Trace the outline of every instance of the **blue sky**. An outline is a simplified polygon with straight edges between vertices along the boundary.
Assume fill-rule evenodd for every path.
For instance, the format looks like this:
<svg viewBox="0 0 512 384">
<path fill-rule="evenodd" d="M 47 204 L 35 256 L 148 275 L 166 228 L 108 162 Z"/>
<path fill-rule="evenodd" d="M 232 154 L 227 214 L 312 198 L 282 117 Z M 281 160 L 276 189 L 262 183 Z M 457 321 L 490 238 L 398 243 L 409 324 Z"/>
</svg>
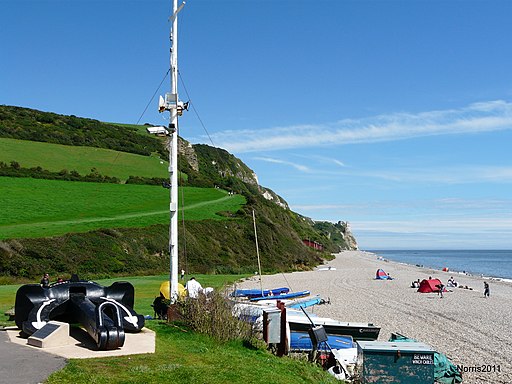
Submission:
<svg viewBox="0 0 512 384">
<path fill-rule="evenodd" d="M 180 120 L 180 135 L 192 142 L 212 144 L 200 121 L 215 144 L 237 155 L 257 173 L 260 183 L 284 197 L 295 211 L 318 220 L 349 221 L 362 249 L 512 249 L 512 44 L 512 1 L 379 1 L 189 0 L 180 14 L 179 35 L 180 96 L 195 106 Z M 168 70 L 170 1 L 70 0 L 0 0 L 0 103 L 117 122 L 136 123 Z M 167 124 L 163 116 L 157 114 L 155 98 L 139 123 Z M 167 78 L 159 93 L 164 94 L 170 86 Z"/>
</svg>

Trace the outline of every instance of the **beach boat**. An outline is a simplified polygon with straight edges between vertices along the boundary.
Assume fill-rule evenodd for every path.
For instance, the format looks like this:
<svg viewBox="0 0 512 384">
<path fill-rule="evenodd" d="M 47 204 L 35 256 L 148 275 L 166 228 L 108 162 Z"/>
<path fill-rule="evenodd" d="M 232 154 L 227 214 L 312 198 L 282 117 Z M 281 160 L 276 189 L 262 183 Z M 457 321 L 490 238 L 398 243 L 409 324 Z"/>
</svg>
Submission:
<svg viewBox="0 0 512 384">
<path fill-rule="evenodd" d="M 233 316 L 241 320 L 253 324 L 254 329 L 262 329 L 262 325 L 263 313 L 265 309 L 271 309 L 276 308 L 275 303 L 269 304 L 271 303 L 266 304 L 258 303 L 257 304 L 246 302 L 234 302 L 233 306 L 232 311 Z"/>
<path fill-rule="evenodd" d="M 295 292 L 290 292 L 288 288 L 285 287 L 272 289 L 263 289 L 260 255 L 259 250 L 257 230 L 254 210 L 253 209 L 252 214 L 254 229 L 256 253 L 258 264 L 258 269 L 260 285 L 260 289 L 237 289 L 230 295 L 233 297 L 246 297 L 252 302 L 266 301 L 270 300 L 274 306 L 277 300 L 284 300 L 295 299 L 305 297 L 311 294 L 310 290 L 306 290 Z"/>
<path fill-rule="evenodd" d="M 277 308 L 277 304 L 276 300 L 269 299 L 267 300 L 262 300 L 253 302 L 249 301 L 239 301 L 234 303 L 232 311 L 233 315 L 242 320 L 255 324 L 261 322 L 264 310 L 272 308 Z M 325 303 L 327 302 L 318 295 L 317 296 L 294 299 L 282 299 L 281 302 L 288 308 L 292 309 L 305 308 Z"/>
<path fill-rule="evenodd" d="M 289 352 L 308 352 L 313 350 L 313 345 L 310 336 L 308 332 L 294 332 L 290 331 L 289 342 Z M 320 343 L 318 347 L 318 351 L 324 351 L 328 352 L 332 349 L 338 350 L 339 349 L 343 349 L 356 348 L 352 336 L 332 335 L 327 335 L 327 343 Z"/>
<path fill-rule="evenodd" d="M 321 298 L 320 295 L 316 295 L 312 297 L 309 297 L 300 298 L 293 300 L 289 301 L 285 301 L 285 306 L 288 308 L 292 308 L 296 309 L 303 308 L 307 308 L 312 306 L 317 305 L 328 303 L 326 300 Z"/>
<path fill-rule="evenodd" d="M 350 336 L 355 340 L 363 340 L 368 341 L 377 340 L 378 336 L 380 332 L 380 328 L 371 323 L 345 322 L 340 321 L 330 318 L 322 317 L 312 314 L 308 314 L 311 320 L 304 314 L 298 311 L 288 310 L 287 313 L 287 321 L 291 332 L 307 332 L 311 327 L 311 321 L 313 321 L 316 326 L 322 325 L 328 335 L 343 335 Z"/>
<path fill-rule="evenodd" d="M 268 297 L 263 300 L 248 301 L 252 305 L 260 305 L 264 307 L 270 306 L 277 307 L 277 301 L 279 301 L 285 305 L 285 307 L 294 309 L 307 308 L 316 305 L 324 304 L 328 302 L 319 295 L 316 295 L 312 297 L 285 298 L 280 297 L 276 298 Z"/>
<path fill-rule="evenodd" d="M 262 297 L 280 295 L 289 293 L 289 288 L 281 287 L 282 288 L 268 289 L 263 290 L 257 289 L 237 289 L 232 292 L 229 296 L 236 297 L 244 297 L 249 298 Z"/>
<path fill-rule="evenodd" d="M 256 302 L 266 300 L 274 301 L 281 300 L 300 298 L 303 297 L 308 296 L 312 293 L 308 290 L 304 290 L 302 291 L 292 292 L 271 296 L 263 296 L 250 298 L 251 303 L 252 302 Z"/>
</svg>

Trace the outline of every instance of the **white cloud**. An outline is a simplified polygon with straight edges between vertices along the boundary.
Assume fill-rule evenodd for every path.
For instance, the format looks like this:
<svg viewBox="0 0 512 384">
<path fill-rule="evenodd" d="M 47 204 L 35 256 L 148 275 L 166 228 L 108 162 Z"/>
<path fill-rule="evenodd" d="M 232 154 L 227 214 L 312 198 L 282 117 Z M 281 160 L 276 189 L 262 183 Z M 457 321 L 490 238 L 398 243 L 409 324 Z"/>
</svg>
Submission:
<svg viewBox="0 0 512 384">
<path fill-rule="evenodd" d="M 333 162 L 337 165 L 341 167 L 346 167 L 346 165 L 342 162 L 336 159 L 332 159 L 332 163 Z"/>
<path fill-rule="evenodd" d="M 398 113 L 359 119 L 346 119 L 335 122 L 315 125 L 307 125 L 238 131 L 224 131 L 212 135 L 216 144 L 232 152 L 239 153 L 263 150 L 277 150 L 329 145 L 345 145 L 349 144 L 399 140 L 425 136 L 476 133 L 512 129 L 512 103 L 501 100 L 475 103 L 463 108 L 438 111 L 431 111 L 414 114 L 404 113 Z"/>
<path fill-rule="evenodd" d="M 361 169 L 354 168 L 339 170 L 338 171 L 318 169 L 314 172 L 318 176 L 326 175 L 335 176 L 348 176 L 353 177 L 353 180 L 363 178 L 378 179 L 401 183 L 428 184 L 434 183 L 439 184 L 460 184 L 483 183 L 512 183 L 512 166 L 489 166 L 467 165 L 454 165 L 452 166 L 416 168 L 411 168 L 400 170 L 376 170 L 368 171 Z"/>
<path fill-rule="evenodd" d="M 252 159 L 271 163 L 287 165 L 292 167 L 302 172 L 311 172 L 310 168 L 306 166 L 288 161 L 273 158 L 267 157 L 255 157 Z"/>
</svg>

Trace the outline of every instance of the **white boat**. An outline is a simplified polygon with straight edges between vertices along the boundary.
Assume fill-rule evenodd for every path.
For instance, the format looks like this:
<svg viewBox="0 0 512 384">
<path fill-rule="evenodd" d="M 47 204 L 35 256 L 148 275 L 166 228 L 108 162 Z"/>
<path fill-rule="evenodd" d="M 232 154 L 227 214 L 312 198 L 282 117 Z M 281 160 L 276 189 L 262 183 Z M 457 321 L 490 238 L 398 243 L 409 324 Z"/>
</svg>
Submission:
<svg viewBox="0 0 512 384">
<path fill-rule="evenodd" d="M 377 339 L 380 331 L 380 328 L 371 323 L 353 322 L 345 322 L 325 317 L 320 317 L 316 315 L 307 313 L 311 319 L 311 320 L 302 312 L 289 310 L 287 313 L 287 321 L 291 331 L 307 332 L 312 326 L 311 322 L 312 320 L 316 326 L 322 325 L 328 335 L 345 335 L 350 336 L 355 340 L 367 340 L 369 341 Z"/>
<path fill-rule="evenodd" d="M 276 300 L 271 299 L 267 300 L 263 300 L 255 302 L 244 300 L 234 302 L 232 311 L 233 315 L 245 321 L 255 324 L 255 329 L 260 329 L 264 310 L 277 308 Z M 306 308 L 314 305 L 321 304 L 325 302 L 318 294 L 317 296 L 294 299 L 285 299 L 279 300 L 284 304 L 289 314 L 290 312 L 300 314 L 301 312 L 296 310 L 296 308 Z"/>
</svg>

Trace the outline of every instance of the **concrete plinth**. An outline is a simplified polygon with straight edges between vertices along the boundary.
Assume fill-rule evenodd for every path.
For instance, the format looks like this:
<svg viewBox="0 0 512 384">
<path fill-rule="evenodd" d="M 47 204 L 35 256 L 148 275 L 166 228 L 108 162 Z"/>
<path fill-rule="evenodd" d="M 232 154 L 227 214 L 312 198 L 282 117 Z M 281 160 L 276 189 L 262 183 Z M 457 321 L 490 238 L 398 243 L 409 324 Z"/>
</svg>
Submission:
<svg viewBox="0 0 512 384">
<path fill-rule="evenodd" d="M 29 337 L 27 343 L 30 345 L 41 348 L 49 348 L 63 346 L 69 344 L 70 327 L 68 323 L 66 323 L 55 321 L 50 321 L 37 331 Z"/>
</svg>

